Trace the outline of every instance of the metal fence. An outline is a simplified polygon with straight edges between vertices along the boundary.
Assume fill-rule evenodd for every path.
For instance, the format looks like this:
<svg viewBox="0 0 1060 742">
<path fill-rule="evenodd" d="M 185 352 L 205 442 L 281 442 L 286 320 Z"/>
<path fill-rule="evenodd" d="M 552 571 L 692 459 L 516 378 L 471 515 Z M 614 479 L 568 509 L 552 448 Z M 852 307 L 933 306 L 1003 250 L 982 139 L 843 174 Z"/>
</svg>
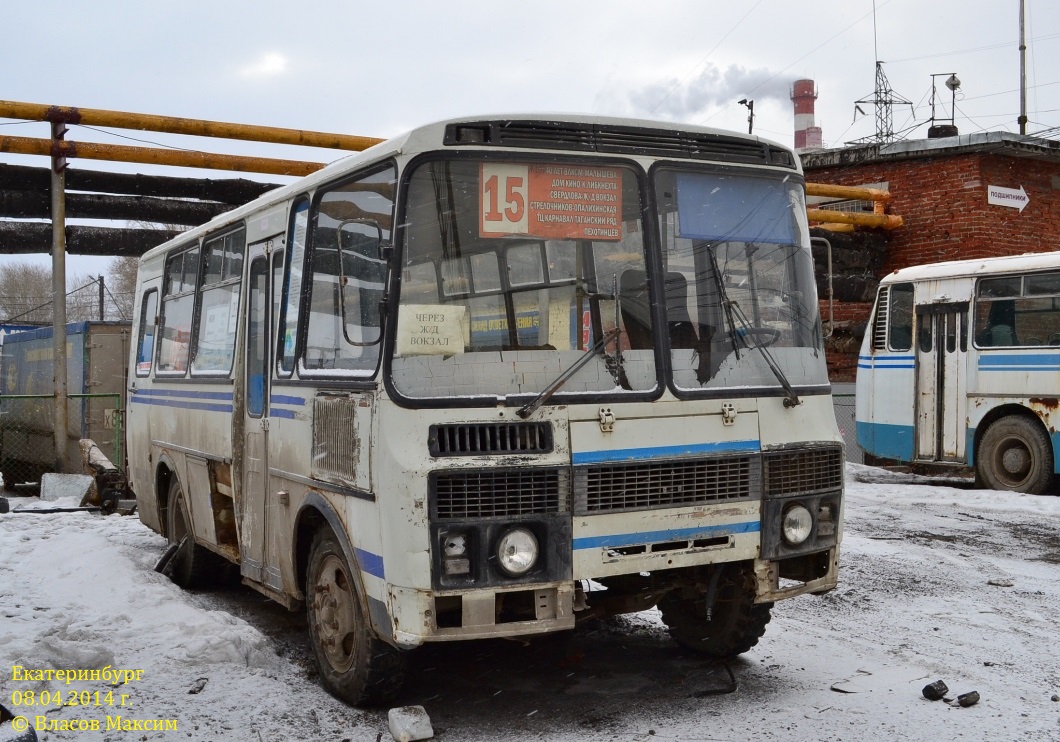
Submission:
<svg viewBox="0 0 1060 742">
<path fill-rule="evenodd" d="M 7 487 L 24 482 L 39 482 L 42 473 L 56 471 L 54 433 L 54 396 L 41 394 L 28 395 L 0 395 L 0 469 Z M 107 457 L 117 466 L 124 466 L 124 440 L 122 394 L 72 394 L 68 395 L 68 423 L 65 472 L 82 472 L 81 457 L 78 442 L 80 438 L 92 438 Z"/>
<path fill-rule="evenodd" d="M 851 393 L 833 393 L 833 403 L 837 424 L 844 440 L 846 448 L 846 460 L 855 463 L 864 463 L 864 453 L 857 442 L 855 418 L 855 395 Z"/>
</svg>

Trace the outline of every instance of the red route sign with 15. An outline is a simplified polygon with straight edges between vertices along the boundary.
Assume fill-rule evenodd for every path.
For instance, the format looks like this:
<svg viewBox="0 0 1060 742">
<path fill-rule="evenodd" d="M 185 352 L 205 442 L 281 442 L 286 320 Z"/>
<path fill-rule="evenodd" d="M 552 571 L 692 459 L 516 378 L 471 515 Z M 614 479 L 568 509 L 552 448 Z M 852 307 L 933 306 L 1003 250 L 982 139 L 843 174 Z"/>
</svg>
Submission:
<svg viewBox="0 0 1060 742">
<path fill-rule="evenodd" d="M 547 239 L 583 239 L 613 241 L 621 240 L 622 186 L 622 171 L 618 168 L 587 165 L 567 165 L 500 163 L 482 163 L 480 167 L 479 199 L 480 237 L 497 237 L 522 235 Z"/>
</svg>

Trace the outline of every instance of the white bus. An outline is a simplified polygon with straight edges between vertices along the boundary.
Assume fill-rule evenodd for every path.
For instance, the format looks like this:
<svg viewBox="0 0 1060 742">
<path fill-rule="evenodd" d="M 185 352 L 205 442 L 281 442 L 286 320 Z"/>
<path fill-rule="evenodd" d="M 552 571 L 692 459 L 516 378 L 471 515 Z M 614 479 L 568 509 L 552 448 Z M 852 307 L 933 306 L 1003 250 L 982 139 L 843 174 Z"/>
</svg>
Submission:
<svg viewBox="0 0 1060 742">
<path fill-rule="evenodd" d="M 881 281 L 874 312 L 859 355 L 856 392 L 856 425 L 859 445 L 872 456 L 893 461 L 974 466 L 980 486 L 1038 494 L 1048 490 L 1060 468 L 1060 296 L 1060 252 L 929 264 L 896 271 Z"/>
<path fill-rule="evenodd" d="M 756 138 L 696 127 L 591 117 L 464 118 L 428 125 L 338 162 L 147 252 L 140 265 L 128 404 L 129 468 L 142 520 L 177 545 L 172 576 L 186 586 L 206 581 L 227 561 L 237 565 L 245 583 L 293 609 L 304 605 L 323 684 L 351 704 L 385 701 L 398 688 L 407 651 L 428 642 L 541 634 L 571 629 L 579 620 L 658 606 L 676 641 L 713 656 L 729 656 L 749 650 L 763 634 L 774 600 L 835 588 L 841 532 L 844 451 L 832 408 L 812 266 L 801 165 L 790 149 Z"/>
</svg>

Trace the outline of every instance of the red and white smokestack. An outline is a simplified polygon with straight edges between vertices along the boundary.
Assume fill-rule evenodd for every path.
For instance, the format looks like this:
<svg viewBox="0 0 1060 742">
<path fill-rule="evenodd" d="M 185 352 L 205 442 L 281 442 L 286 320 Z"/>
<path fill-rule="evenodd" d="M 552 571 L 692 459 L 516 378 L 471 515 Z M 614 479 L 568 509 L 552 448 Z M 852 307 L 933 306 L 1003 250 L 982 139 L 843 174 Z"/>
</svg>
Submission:
<svg viewBox="0 0 1060 742">
<path fill-rule="evenodd" d="M 822 129 L 814 124 L 814 108 L 817 94 L 813 80 L 804 79 L 795 81 L 791 89 L 790 97 L 794 105 L 794 147 L 797 152 L 809 151 L 822 149 Z"/>
</svg>

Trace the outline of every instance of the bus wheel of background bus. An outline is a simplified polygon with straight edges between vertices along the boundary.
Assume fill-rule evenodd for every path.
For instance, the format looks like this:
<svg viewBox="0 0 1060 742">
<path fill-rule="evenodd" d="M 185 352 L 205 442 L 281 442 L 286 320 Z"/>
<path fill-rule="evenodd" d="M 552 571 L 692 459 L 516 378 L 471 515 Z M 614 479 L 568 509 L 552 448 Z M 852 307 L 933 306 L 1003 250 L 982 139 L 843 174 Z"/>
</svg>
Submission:
<svg viewBox="0 0 1060 742">
<path fill-rule="evenodd" d="M 380 640 L 372 633 L 367 612 L 341 548 L 331 530 L 322 529 L 316 533 L 310 552 L 306 584 L 306 600 L 310 639 L 324 685 L 337 697 L 353 705 L 376 705 L 392 699 L 399 691 L 403 682 L 406 656 L 403 652 Z"/>
<path fill-rule="evenodd" d="M 978 478 L 985 487 L 992 489 L 1017 491 L 1032 494 L 1043 494 L 1052 483 L 1053 467 L 1051 444 L 1042 426 L 1027 418 L 1019 416 L 1008 416 L 994 422 L 985 432 L 979 445 L 976 469 Z"/>
<path fill-rule="evenodd" d="M 178 544 L 187 537 L 184 545 L 172 558 L 171 564 L 167 567 L 166 572 L 175 583 L 186 589 L 202 588 L 213 584 L 222 565 L 220 558 L 195 542 L 192 536 L 192 525 L 186 499 L 176 475 L 171 475 L 170 480 L 167 513 L 167 537 L 170 544 Z"/>
<path fill-rule="evenodd" d="M 658 604 L 662 619 L 669 629 L 671 636 L 681 645 L 715 658 L 728 658 L 746 652 L 756 645 L 771 618 L 772 603 L 754 604 L 755 584 L 753 571 L 749 567 L 725 566 L 718 584 L 709 619 L 707 613 L 706 590 L 688 590 L 681 588 L 668 593 Z"/>
</svg>

